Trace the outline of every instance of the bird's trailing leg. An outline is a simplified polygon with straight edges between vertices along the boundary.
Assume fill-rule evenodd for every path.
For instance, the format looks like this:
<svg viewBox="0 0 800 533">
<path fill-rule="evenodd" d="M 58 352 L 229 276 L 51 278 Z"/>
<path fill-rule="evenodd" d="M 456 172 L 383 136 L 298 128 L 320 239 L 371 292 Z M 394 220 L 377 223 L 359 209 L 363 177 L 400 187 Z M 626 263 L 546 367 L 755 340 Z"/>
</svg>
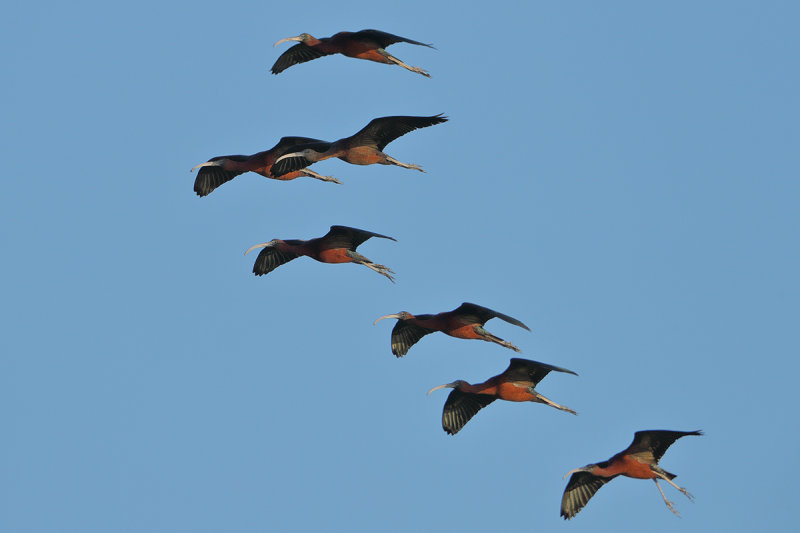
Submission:
<svg viewBox="0 0 800 533">
<path fill-rule="evenodd" d="M 418 67 L 408 65 L 397 58 L 385 52 L 384 51 L 386 59 L 395 64 L 411 71 L 422 75 L 429 78 L 432 76 L 429 73 Z"/>
<path fill-rule="evenodd" d="M 347 255 L 352 258 L 354 263 L 361 264 L 382 275 L 388 278 L 392 283 L 396 282 L 393 276 L 394 272 L 386 266 L 374 263 L 364 256 L 354 251 L 348 251 Z"/>
<path fill-rule="evenodd" d="M 480 326 L 475 326 L 475 331 L 482 339 L 487 341 L 496 343 L 500 345 L 513 350 L 517 352 L 522 352 L 519 348 L 512 344 L 490 333 Z"/>
<path fill-rule="evenodd" d="M 681 487 L 676 484 L 665 474 L 660 472 L 656 472 L 659 476 L 670 484 L 678 490 L 687 497 L 690 501 L 694 502 L 694 496 L 685 489 Z"/>
<path fill-rule="evenodd" d="M 386 161 L 390 164 L 399 166 L 403 168 L 417 170 L 421 172 L 425 172 L 423 168 L 417 165 L 404 163 L 397 160 L 390 156 L 386 155 Z"/>
<path fill-rule="evenodd" d="M 671 501 L 667 499 L 660 486 L 657 479 L 653 479 L 664 500 L 666 504 L 670 511 L 672 511 L 676 516 L 680 517 L 680 515 L 678 511 L 674 508 L 674 502 Z"/>
<path fill-rule="evenodd" d="M 556 403 L 550 400 L 539 393 L 535 391 L 533 387 L 529 387 L 529 392 L 535 396 L 537 402 L 544 403 L 551 406 L 551 407 L 577 415 L 577 412 L 569 408 Z"/>
<path fill-rule="evenodd" d="M 311 177 L 320 180 L 328 182 L 333 182 L 338 184 L 342 184 L 339 180 L 331 176 L 324 176 L 317 173 L 311 170 L 307 169 L 302 169 L 301 174 L 307 177 Z"/>
</svg>

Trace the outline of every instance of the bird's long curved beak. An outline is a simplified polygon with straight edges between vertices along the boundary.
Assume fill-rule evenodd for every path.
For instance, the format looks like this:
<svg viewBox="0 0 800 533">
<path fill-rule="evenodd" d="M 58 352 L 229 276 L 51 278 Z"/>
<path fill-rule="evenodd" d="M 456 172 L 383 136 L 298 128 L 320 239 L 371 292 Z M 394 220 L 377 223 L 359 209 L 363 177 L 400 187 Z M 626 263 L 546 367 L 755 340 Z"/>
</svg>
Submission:
<svg viewBox="0 0 800 533">
<path fill-rule="evenodd" d="M 269 246 L 270 246 L 271 242 L 264 242 L 266 243 L 261 243 L 250 247 L 245 253 L 244 255 L 246 255 L 251 251 L 258 248 L 263 248 Z"/>
<path fill-rule="evenodd" d="M 429 390 L 426 396 L 431 394 L 433 391 L 444 388 L 454 388 L 454 384 L 452 383 L 448 383 L 446 384 L 440 385 Z"/>
<path fill-rule="evenodd" d="M 302 42 L 302 37 L 300 36 L 295 36 L 293 37 L 285 38 L 278 41 L 272 46 L 276 47 L 279 44 L 284 43 L 282 42 L 295 41 Z"/>
<path fill-rule="evenodd" d="M 572 474 L 577 472 L 584 471 L 584 469 L 582 468 L 578 468 L 570 471 L 562 477 L 562 480 L 565 479 Z"/>
<path fill-rule="evenodd" d="M 192 172 L 197 169 L 201 167 L 210 166 L 219 166 L 219 163 L 216 161 L 211 161 L 203 163 L 197 165 L 190 170 L 190 172 Z"/>
<path fill-rule="evenodd" d="M 389 318 L 395 318 L 399 319 L 400 318 L 399 314 L 388 314 L 390 315 L 386 315 L 379 318 L 374 321 L 373 324 L 374 325 L 381 320 Z"/>
<path fill-rule="evenodd" d="M 300 152 L 296 152 L 294 153 L 285 154 L 279 157 L 275 160 L 275 164 L 282 160 L 291 157 L 296 157 L 304 155 Z"/>
</svg>

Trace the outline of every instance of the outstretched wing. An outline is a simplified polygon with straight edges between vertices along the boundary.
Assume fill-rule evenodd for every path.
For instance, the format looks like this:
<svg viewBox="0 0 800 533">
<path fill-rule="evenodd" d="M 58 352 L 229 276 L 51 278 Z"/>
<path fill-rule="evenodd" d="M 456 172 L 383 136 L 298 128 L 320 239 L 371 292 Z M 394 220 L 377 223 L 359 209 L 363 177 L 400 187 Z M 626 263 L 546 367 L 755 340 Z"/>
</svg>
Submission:
<svg viewBox="0 0 800 533">
<path fill-rule="evenodd" d="M 496 397 L 489 395 L 465 393 L 455 389 L 449 395 L 447 400 L 444 406 L 442 418 L 442 426 L 445 432 L 451 435 L 455 434 L 481 409 L 485 407 L 494 401 Z"/>
<path fill-rule="evenodd" d="M 588 472 L 577 472 L 572 475 L 564 492 L 562 499 L 560 515 L 565 519 L 568 520 L 575 516 L 587 503 L 597 490 L 616 476 L 608 477 L 604 477 L 596 476 Z"/>
<path fill-rule="evenodd" d="M 399 320 L 393 328 L 391 336 L 391 345 L 392 353 L 398 358 L 404 356 L 409 351 L 410 347 L 417 343 L 424 336 L 434 332 L 433 330 L 416 325 L 407 320 Z"/>
<path fill-rule="evenodd" d="M 531 381 L 535 387 L 549 372 L 554 371 L 569 373 L 574 375 L 578 375 L 570 370 L 552 365 L 531 360 L 519 358 L 512 358 L 509 366 L 502 374 L 507 381 Z"/>
<path fill-rule="evenodd" d="M 393 237 L 383 235 L 355 228 L 343 226 L 331 226 L 329 232 L 322 238 L 327 248 L 344 248 L 354 250 L 361 244 L 372 237 L 388 239 L 396 241 Z"/>
<path fill-rule="evenodd" d="M 376 44 L 381 48 L 385 48 L 390 45 L 395 43 L 402 42 L 434 48 L 431 44 L 423 43 L 406 38 L 381 31 L 372 29 L 358 31 L 350 35 L 352 39 L 363 42 L 371 42 Z"/>
<path fill-rule="evenodd" d="M 230 181 L 237 176 L 243 173 L 242 171 L 225 171 L 222 167 L 214 166 L 206 166 L 200 168 L 194 183 L 194 192 L 201 197 L 208 195 L 219 186 Z M 246 161 L 250 156 L 240 155 L 234 155 L 232 156 L 221 156 L 210 159 L 209 162 L 217 161 L 223 159 L 227 159 L 235 161 Z"/>
<path fill-rule="evenodd" d="M 627 453 L 642 458 L 648 462 L 653 461 L 657 463 L 671 445 L 678 439 L 684 436 L 691 435 L 701 436 L 703 432 L 699 430 L 689 432 L 665 430 L 647 430 L 636 432 L 632 443 L 623 453 Z"/>
<path fill-rule="evenodd" d="M 314 162 L 300 155 L 289 157 L 275 162 L 269 172 L 277 177 L 281 176 L 288 173 L 300 170 L 310 165 Z M 313 150 L 319 153 L 326 152 L 332 144 L 324 141 L 318 141 L 316 142 L 307 143 L 288 146 L 284 151 L 276 151 L 277 159 L 284 155 L 291 153 L 298 153 L 306 149 Z"/>
<path fill-rule="evenodd" d="M 350 138 L 355 144 L 362 145 L 375 145 L 378 149 L 382 151 L 386 145 L 401 136 L 414 130 L 446 122 L 448 119 L 441 114 L 429 117 L 405 116 L 397 116 L 383 117 L 374 119 L 361 130 Z"/>
<path fill-rule="evenodd" d="M 261 251 L 257 257 L 253 267 L 253 273 L 258 276 L 266 274 L 280 266 L 300 256 L 291 252 L 281 251 L 276 248 L 271 246 L 267 246 Z"/>
<path fill-rule="evenodd" d="M 452 312 L 471 321 L 483 324 L 491 318 L 497 318 L 530 331 L 530 328 L 520 321 L 512 317 L 495 311 L 491 309 L 474 304 L 465 302 Z"/>
<path fill-rule="evenodd" d="M 303 43 L 300 43 L 291 47 L 280 56 L 270 70 L 274 74 L 278 74 L 291 66 L 313 60 L 331 54 L 319 50 L 317 47 L 310 47 Z"/>
</svg>

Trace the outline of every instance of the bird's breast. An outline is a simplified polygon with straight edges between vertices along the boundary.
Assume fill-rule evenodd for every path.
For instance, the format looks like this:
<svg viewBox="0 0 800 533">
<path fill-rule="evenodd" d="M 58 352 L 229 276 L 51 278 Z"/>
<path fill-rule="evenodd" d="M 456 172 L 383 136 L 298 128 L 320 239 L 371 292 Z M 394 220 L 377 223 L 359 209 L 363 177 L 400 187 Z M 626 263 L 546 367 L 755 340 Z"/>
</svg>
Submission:
<svg viewBox="0 0 800 533">
<path fill-rule="evenodd" d="M 303 175 L 302 171 L 295 171 L 287 173 L 277 177 L 272 174 L 269 170 L 271 167 L 260 170 L 256 170 L 257 173 L 265 177 L 281 181 L 287 181 L 295 179 Z"/>
<path fill-rule="evenodd" d="M 449 326 L 444 332 L 449 335 L 457 338 L 468 339 L 479 339 L 480 337 L 475 331 L 473 324 L 462 324 L 450 322 L 448 325 Z"/>
<path fill-rule="evenodd" d="M 607 468 L 597 470 L 592 474 L 607 476 L 618 474 L 633 478 L 642 479 L 652 479 L 657 477 L 650 467 L 648 463 L 640 461 L 629 455 L 624 455 L 611 461 L 611 464 Z"/>
<path fill-rule="evenodd" d="M 351 164 L 362 165 L 367 165 L 385 162 L 385 157 L 383 153 L 370 146 L 356 146 L 349 149 L 339 158 Z"/>
<path fill-rule="evenodd" d="M 497 387 L 497 393 L 498 397 L 506 401 L 521 402 L 529 401 L 533 399 L 533 395 L 528 390 L 528 386 L 518 386 L 511 382 L 502 382 Z"/>
<path fill-rule="evenodd" d="M 350 57 L 368 60 L 383 63 L 390 63 L 390 61 L 386 59 L 385 55 L 380 53 L 375 47 L 366 43 L 354 42 L 350 42 L 346 47 L 343 54 Z"/>
<path fill-rule="evenodd" d="M 347 263 L 352 262 L 352 258 L 347 255 L 347 250 L 340 248 L 333 249 L 324 249 L 319 251 L 313 258 L 319 261 L 326 263 Z"/>
</svg>

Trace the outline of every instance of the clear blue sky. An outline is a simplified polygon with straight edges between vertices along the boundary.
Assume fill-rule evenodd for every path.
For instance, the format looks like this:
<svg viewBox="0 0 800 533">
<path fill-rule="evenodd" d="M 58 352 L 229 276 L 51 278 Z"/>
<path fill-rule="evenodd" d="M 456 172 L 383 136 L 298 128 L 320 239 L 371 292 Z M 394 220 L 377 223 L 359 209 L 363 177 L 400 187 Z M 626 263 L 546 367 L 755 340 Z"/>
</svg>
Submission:
<svg viewBox="0 0 800 533">
<path fill-rule="evenodd" d="M 0 203 L 3 254 L 0 359 L 0 530 L 5 532 L 522 531 L 635 531 L 720 531 L 789 530 L 795 527 L 793 474 L 799 466 L 797 396 L 799 139 L 798 6 L 791 2 L 564 2 L 440 4 L 410 0 L 401 4 L 352 2 L 136 2 L 122 8 L 101 2 L 8 5 L 4 15 L 1 147 L 5 178 Z M 581 376 L 549 375 L 537 389 L 580 413 L 577 417 L 540 405 L 497 402 L 479 414 L 454 438 L 441 431 L 442 390 L 426 398 L 428 388 L 457 379 L 481 381 L 504 370 L 513 352 L 488 343 L 431 335 L 398 361 L 389 351 L 390 320 L 371 325 L 378 316 L 403 310 L 424 314 L 452 309 L 467 300 L 519 317 L 533 333 L 494 320 L 486 328 L 523 348 L 522 356 L 573 369 Z M 376 116 L 448 114 L 451 122 L 406 135 L 386 148 L 390 156 L 425 167 L 426 174 L 389 166 L 358 167 L 333 159 L 313 167 L 344 182 L 341 187 L 306 178 L 284 183 L 244 174 L 203 199 L 194 196 L 191 167 L 213 156 L 264 151 L 286 134 L 332 139 L 351 135 Z M 603 488 L 575 519 L 565 524 L 558 516 L 564 472 L 621 451 L 637 429 L 705 429 L 706 437 L 678 440 L 661 462 L 697 497 L 694 504 L 666 485 L 683 518 L 673 517 L 650 481 L 619 479 Z M 363 228 L 396 237 L 399 241 L 369 240 L 359 251 L 397 272 L 397 285 L 362 267 L 297 260 L 260 279 L 253 276 L 248 246 L 271 239 L 320 237 L 333 223 Z M 272 48 L 274 41 L 306 31 L 318 36 L 372 27 L 436 45 L 437 50 L 396 43 L 389 50 L 404 61 L 431 71 L 431 80 L 395 67 L 333 56 L 298 65 L 275 77 L 267 71 L 287 45 Z"/>
</svg>

